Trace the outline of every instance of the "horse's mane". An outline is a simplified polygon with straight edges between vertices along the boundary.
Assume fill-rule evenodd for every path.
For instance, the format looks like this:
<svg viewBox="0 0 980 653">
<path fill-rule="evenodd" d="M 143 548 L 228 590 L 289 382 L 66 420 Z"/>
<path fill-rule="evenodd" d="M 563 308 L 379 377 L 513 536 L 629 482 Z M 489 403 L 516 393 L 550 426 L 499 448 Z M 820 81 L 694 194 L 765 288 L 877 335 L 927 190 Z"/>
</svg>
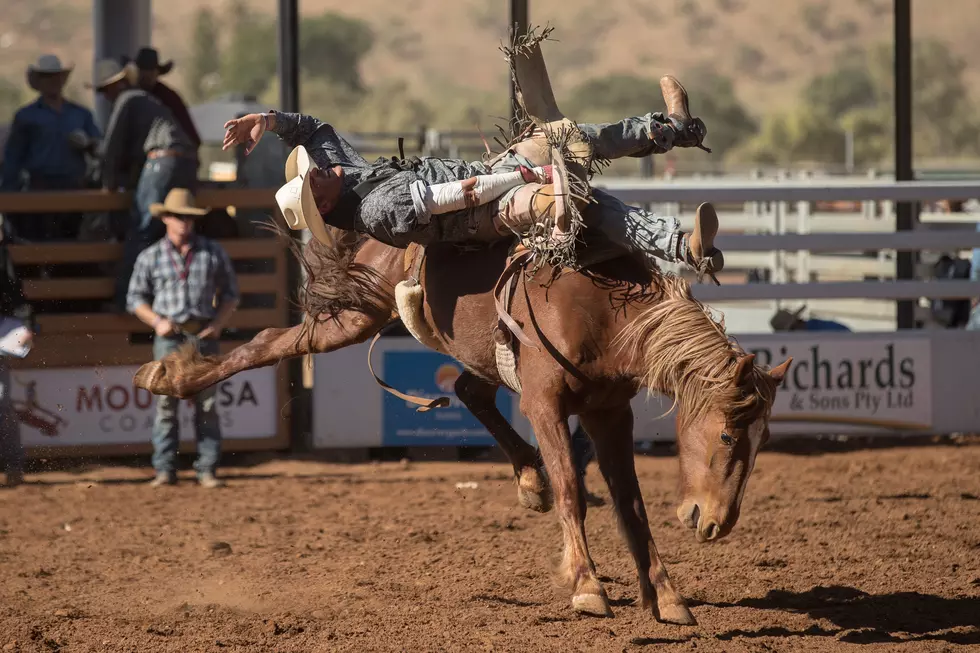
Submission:
<svg viewBox="0 0 980 653">
<path fill-rule="evenodd" d="M 722 407 L 731 418 L 737 421 L 752 421 L 773 403 L 777 384 L 766 372 L 753 365 L 741 384 L 736 386 L 735 379 L 739 359 L 747 353 L 728 337 L 723 326 L 712 318 L 707 307 L 692 296 L 689 283 L 679 277 L 665 274 L 658 277 L 660 301 L 645 309 L 623 329 L 614 341 L 615 345 L 628 352 L 633 361 L 640 360 L 645 371 L 642 381 L 651 393 L 662 392 L 672 397 L 683 426 L 703 419 L 711 410 Z"/>
</svg>

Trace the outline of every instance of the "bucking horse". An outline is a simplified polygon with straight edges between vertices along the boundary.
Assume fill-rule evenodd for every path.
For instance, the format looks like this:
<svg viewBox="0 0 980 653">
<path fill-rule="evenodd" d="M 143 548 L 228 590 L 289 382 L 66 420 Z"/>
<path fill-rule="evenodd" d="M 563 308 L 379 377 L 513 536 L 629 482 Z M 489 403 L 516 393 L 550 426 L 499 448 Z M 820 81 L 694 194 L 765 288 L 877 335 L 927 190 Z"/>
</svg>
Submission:
<svg viewBox="0 0 980 653">
<path fill-rule="evenodd" d="M 323 238 L 292 246 L 306 272 L 300 299 L 305 315 L 301 325 L 267 329 L 224 356 L 202 356 L 190 348 L 140 367 L 134 383 L 157 394 L 186 398 L 243 371 L 310 354 L 326 353 L 369 340 L 399 318 L 421 344 L 455 358 L 465 369 L 455 383 L 456 395 L 497 440 L 513 467 L 520 505 L 535 511 L 556 510 L 564 537 L 560 574 L 570 591 L 575 612 L 611 617 L 610 604 L 590 556 L 585 529 L 586 504 L 573 462 L 568 419 L 576 414 L 595 446 L 600 470 L 608 487 L 639 577 L 639 604 L 664 623 L 695 624 L 695 619 L 672 582 L 655 546 L 634 466 L 632 399 L 643 389 L 675 400 L 681 500 L 676 515 L 701 543 L 721 539 L 734 528 L 756 456 L 769 437 L 769 419 L 775 394 L 792 361 L 766 369 L 734 342 L 681 277 L 664 273 L 633 252 L 590 247 L 588 237 L 576 236 L 573 246 L 579 264 L 569 263 L 567 246 L 557 259 L 548 243 L 549 224 L 534 234 L 476 246 L 445 243 L 399 247 L 327 224 Z M 556 107 L 538 40 L 526 38 L 509 56 L 528 124 L 512 131 L 514 148 L 535 165 L 555 164 L 573 218 L 589 203 L 588 164 L 590 143 Z M 540 450 L 524 441 L 495 406 L 495 395 L 502 385 L 520 394 L 520 408 L 533 427 Z M 438 410 L 439 403 L 406 397 L 424 409 Z"/>
</svg>

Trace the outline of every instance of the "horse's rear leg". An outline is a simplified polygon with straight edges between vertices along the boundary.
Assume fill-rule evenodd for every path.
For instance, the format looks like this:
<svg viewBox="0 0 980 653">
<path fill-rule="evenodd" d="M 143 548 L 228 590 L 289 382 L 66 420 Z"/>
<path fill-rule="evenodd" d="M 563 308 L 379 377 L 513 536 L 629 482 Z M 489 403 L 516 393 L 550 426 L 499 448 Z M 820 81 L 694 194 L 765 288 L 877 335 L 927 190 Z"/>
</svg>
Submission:
<svg viewBox="0 0 980 653">
<path fill-rule="evenodd" d="M 539 512 L 548 512 L 552 506 L 552 497 L 550 488 L 541 468 L 539 459 L 536 449 L 526 442 L 512 427 L 508 420 L 501 414 L 496 405 L 496 395 L 498 387 L 465 370 L 455 382 L 455 391 L 458 398 L 488 430 L 502 449 L 512 465 L 518 482 L 518 498 L 521 506 Z"/>
<path fill-rule="evenodd" d="M 627 543 L 638 570 L 640 590 L 639 602 L 644 609 L 652 609 L 656 598 L 655 616 L 661 621 L 686 625 L 696 624 L 696 620 L 671 582 L 665 566 L 660 558 L 651 533 L 635 469 L 633 447 L 633 415 L 630 404 L 607 411 L 596 411 L 580 415 L 581 422 L 595 444 L 599 466 L 608 486 L 622 524 Z"/>
<path fill-rule="evenodd" d="M 203 357 L 188 348 L 142 366 L 135 375 L 134 384 L 155 394 L 187 398 L 242 371 L 271 365 L 286 359 L 313 353 L 324 353 L 362 342 L 374 335 L 391 319 L 389 314 L 368 315 L 354 312 L 346 312 L 333 319 L 311 325 L 312 337 L 304 333 L 302 325 L 285 328 L 272 328 L 263 330 L 250 341 L 224 355 Z"/>
<path fill-rule="evenodd" d="M 601 616 L 612 616 L 608 598 L 594 571 L 594 566 L 589 554 L 584 526 L 585 514 L 585 504 L 581 494 L 581 484 L 574 465 L 570 434 L 566 416 L 560 411 L 557 393 L 543 393 L 538 389 L 534 394 L 525 393 L 522 397 L 521 408 L 530 421 L 539 442 L 541 452 L 554 492 L 556 510 L 563 533 L 564 553 L 560 571 L 565 581 L 573 588 L 572 604 L 574 611 Z"/>
</svg>

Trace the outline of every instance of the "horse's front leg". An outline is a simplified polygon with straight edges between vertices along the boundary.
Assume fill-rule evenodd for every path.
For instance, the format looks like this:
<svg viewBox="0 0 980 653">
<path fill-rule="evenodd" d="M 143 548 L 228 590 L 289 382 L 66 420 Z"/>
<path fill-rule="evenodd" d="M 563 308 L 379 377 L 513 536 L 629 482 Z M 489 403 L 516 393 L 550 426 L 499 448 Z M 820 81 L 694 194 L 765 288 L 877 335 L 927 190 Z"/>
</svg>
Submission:
<svg viewBox="0 0 980 653">
<path fill-rule="evenodd" d="M 304 333 L 302 324 L 287 328 L 272 328 L 263 330 L 247 343 L 240 346 L 225 355 L 203 356 L 189 347 L 142 366 L 135 375 L 134 384 L 155 394 L 184 398 L 190 397 L 242 371 L 271 365 L 286 359 L 313 353 L 325 353 L 365 341 L 392 320 L 391 314 L 380 311 L 372 315 L 347 310 L 332 320 L 311 324 L 312 334 Z"/>
<path fill-rule="evenodd" d="M 577 612 L 601 616 L 612 616 L 607 595 L 596 575 L 588 549 L 584 525 L 585 509 L 581 484 L 573 462 L 573 455 L 567 417 L 560 408 L 559 389 L 545 381 L 533 382 L 524 378 L 526 384 L 520 407 L 529 419 L 539 442 L 541 452 L 551 483 L 555 507 L 563 533 L 564 553 L 560 569 L 561 578 L 572 588 L 572 607 Z M 535 388 L 532 393 L 527 388 Z"/>
<path fill-rule="evenodd" d="M 624 536 L 637 567 L 639 578 L 639 603 L 643 608 L 652 610 L 661 621 L 691 626 L 697 623 L 680 594 L 676 590 L 659 555 L 651 533 L 635 469 L 633 446 L 633 414 L 629 403 L 613 410 L 587 412 L 580 415 L 581 422 L 595 444 L 600 469 L 607 483 L 623 528 Z"/>
</svg>

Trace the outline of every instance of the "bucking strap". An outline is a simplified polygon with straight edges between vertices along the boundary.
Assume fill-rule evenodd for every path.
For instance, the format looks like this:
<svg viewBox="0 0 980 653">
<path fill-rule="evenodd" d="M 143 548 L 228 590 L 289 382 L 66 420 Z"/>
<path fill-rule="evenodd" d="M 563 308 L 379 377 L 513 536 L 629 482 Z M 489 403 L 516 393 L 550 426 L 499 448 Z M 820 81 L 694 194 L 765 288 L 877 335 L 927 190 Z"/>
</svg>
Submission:
<svg viewBox="0 0 980 653">
<path fill-rule="evenodd" d="M 418 406 L 417 412 L 426 412 L 434 408 L 447 407 L 451 404 L 449 397 L 440 397 L 430 400 L 406 394 L 401 392 L 384 382 L 375 372 L 373 368 L 372 359 L 373 350 L 381 335 L 379 331 L 374 337 L 369 347 L 368 356 L 368 367 L 375 380 L 384 390 L 405 401 Z"/>
<path fill-rule="evenodd" d="M 501 292 L 516 274 L 520 273 L 533 256 L 533 251 L 524 251 L 514 256 L 497 281 L 493 292 L 498 319 L 515 335 L 522 344 L 538 351 L 538 348 L 527 336 L 509 313 L 509 309 L 504 303 L 501 297 Z"/>
</svg>

